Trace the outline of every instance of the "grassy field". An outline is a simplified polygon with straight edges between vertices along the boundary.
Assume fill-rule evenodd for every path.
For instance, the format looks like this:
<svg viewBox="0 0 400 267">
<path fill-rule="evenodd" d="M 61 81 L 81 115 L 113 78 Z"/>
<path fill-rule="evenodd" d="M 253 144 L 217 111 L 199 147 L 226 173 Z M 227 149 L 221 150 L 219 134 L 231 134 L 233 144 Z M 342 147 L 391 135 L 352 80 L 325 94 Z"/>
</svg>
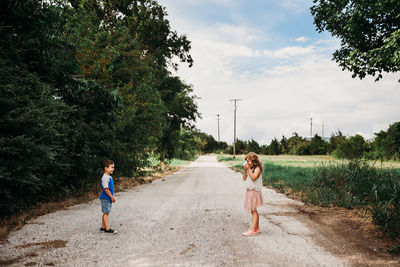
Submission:
<svg viewBox="0 0 400 267">
<path fill-rule="evenodd" d="M 269 155 L 260 155 L 260 159 L 261 159 L 263 163 L 272 163 L 276 165 L 284 166 L 301 167 L 316 167 L 344 163 L 348 162 L 346 160 L 342 160 L 336 159 L 332 156 L 327 155 L 315 156 L 307 156 L 285 155 L 279 155 L 275 156 Z M 225 154 L 221 154 L 218 156 L 218 160 L 223 162 L 230 166 L 238 165 L 239 163 L 244 161 L 245 155 L 236 155 L 235 159 L 232 158 L 232 155 Z M 400 169 L 400 161 L 387 161 L 383 162 L 375 161 L 369 161 L 368 163 L 372 166 L 380 168 L 396 168 Z"/>
<path fill-rule="evenodd" d="M 400 162 L 390 162 L 378 163 L 370 161 L 347 161 L 337 160 L 329 156 L 283 156 L 260 156 L 264 166 L 263 179 L 263 185 L 275 188 L 288 195 L 299 197 L 302 201 L 323 206 L 341 206 L 349 209 L 358 208 L 363 208 L 369 213 L 377 224 L 381 226 L 385 232 L 400 236 Z M 242 170 L 241 166 L 244 160 L 244 155 L 240 155 L 233 159 L 231 155 L 219 155 L 218 160 L 237 170 Z"/>
</svg>

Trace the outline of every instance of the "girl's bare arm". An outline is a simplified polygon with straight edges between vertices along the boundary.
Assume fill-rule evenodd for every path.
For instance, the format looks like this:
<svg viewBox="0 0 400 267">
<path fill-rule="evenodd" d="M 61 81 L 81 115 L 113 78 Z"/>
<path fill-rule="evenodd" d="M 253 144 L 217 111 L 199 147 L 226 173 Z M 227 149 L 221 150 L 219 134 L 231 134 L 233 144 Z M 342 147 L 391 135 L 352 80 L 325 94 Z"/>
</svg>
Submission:
<svg viewBox="0 0 400 267">
<path fill-rule="evenodd" d="M 247 174 L 245 169 L 243 172 L 243 180 L 245 181 L 247 178 Z"/>
<path fill-rule="evenodd" d="M 248 171 L 249 175 L 252 180 L 253 181 L 254 181 L 260 176 L 261 172 L 260 168 L 258 167 L 257 167 L 253 170 L 249 168 Z"/>
</svg>

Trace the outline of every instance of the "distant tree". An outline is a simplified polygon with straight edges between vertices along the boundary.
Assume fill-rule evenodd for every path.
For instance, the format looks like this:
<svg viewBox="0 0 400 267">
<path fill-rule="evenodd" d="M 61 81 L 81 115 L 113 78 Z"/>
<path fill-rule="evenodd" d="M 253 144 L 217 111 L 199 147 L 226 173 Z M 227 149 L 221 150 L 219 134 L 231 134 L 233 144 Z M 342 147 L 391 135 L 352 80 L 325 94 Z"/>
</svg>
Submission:
<svg viewBox="0 0 400 267">
<path fill-rule="evenodd" d="M 248 142 L 247 147 L 247 153 L 250 152 L 260 153 L 260 146 L 254 139 L 250 139 L 252 140 Z"/>
<path fill-rule="evenodd" d="M 281 153 L 279 141 L 275 138 L 273 138 L 270 144 L 267 149 L 269 155 L 280 155 Z"/>
<path fill-rule="evenodd" d="M 245 154 L 247 150 L 247 142 L 245 141 L 243 141 L 239 139 L 237 139 L 235 145 L 235 150 L 236 154 Z"/>
<path fill-rule="evenodd" d="M 339 144 L 338 148 L 335 150 L 334 154 L 340 158 L 351 159 L 358 159 L 364 156 L 365 153 L 368 152 L 368 146 L 364 138 L 360 135 L 354 135 L 356 136 L 352 136 L 343 143 Z"/>
<path fill-rule="evenodd" d="M 282 138 L 280 142 L 280 149 L 282 154 L 288 154 L 289 152 L 289 144 L 288 139 L 284 136 L 282 136 Z"/>
<path fill-rule="evenodd" d="M 309 143 L 311 143 L 304 138 L 300 136 L 295 132 L 288 140 L 289 153 L 295 155 L 308 155 L 310 154 L 309 147 Z"/>
<path fill-rule="evenodd" d="M 341 48 L 334 53 L 333 57 L 344 70 L 348 70 L 353 73 L 353 77 L 357 76 L 361 79 L 368 75 L 377 76 L 376 81 L 382 78 L 382 72 L 397 72 L 400 68 L 400 1 L 392 0 L 358 1 L 354 0 L 314 0 L 314 6 L 311 7 L 311 12 L 314 17 L 314 22 L 319 32 L 326 30 L 341 40 Z"/>
<path fill-rule="evenodd" d="M 373 144 L 377 158 L 384 159 L 400 159 L 400 122 L 396 122 L 389 126 L 388 130 L 379 132 L 375 134 L 376 136 L 374 140 Z"/>
<path fill-rule="evenodd" d="M 228 148 L 228 144 L 227 143 L 223 141 L 219 141 L 218 143 L 217 141 L 217 150 L 213 152 L 217 153 L 220 153 L 227 149 Z"/>
<path fill-rule="evenodd" d="M 337 149 L 338 145 L 345 142 L 346 140 L 346 136 L 344 136 L 340 130 L 336 133 L 332 133 L 330 138 L 329 145 L 329 150 L 328 148 L 329 153 L 333 153 L 332 152 Z"/>
<path fill-rule="evenodd" d="M 300 142 L 295 148 L 295 154 L 298 155 L 309 155 L 311 154 L 310 149 L 310 142 L 308 141 L 302 141 L 304 142 Z"/>
<path fill-rule="evenodd" d="M 188 160 L 192 159 L 197 153 L 197 145 L 195 142 L 195 136 L 196 132 L 195 129 L 194 129 L 187 127 L 182 127 L 181 129 L 180 138 L 179 138 L 177 147 L 175 151 L 174 157 L 181 159 Z"/>
<path fill-rule="evenodd" d="M 262 145 L 260 148 L 260 152 L 259 153 L 264 155 L 268 155 L 268 146 L 266 145 Z"/>
<path fill-rule="evenodd" d="M 232 145 L 228 145 L 228 147 L 224 149 L 223 153 L 233 155 L 233 146 Z"/>
<path fill-rule="evenodd" d="M 172 158 L 177 148 L 176 143 L 180 137 L 181 127 L 191 127 L 192 122 L 196 121 L 196 118 L 200 116 L 198 112 L 196 103 L 195 102 L 196 97 L 192 94 L 193 90 L 191 86 L 184 84 L 179 77 L 174 76 L 165 78 L 159 89 L 161 97 L 165 107 L 164 118 L 160 121 L 166 121 L 165 125 L 162 130 L 161 136 L 157 145 L 159 149 L 160 155 L 162 160 Z M 205 153 L 210 153 L 206 151 L 215 151 L 216 143 L 215 139 L 211 136 L 206 137 L 208 145 L 205 149 L 206 149 Z M 154 111 L 152 115 L 156 114 Z"/>
<path fill-rule="evenodd" d="M 328 149 L 328 143 L 321 138 L 321 137 L 316 134 L 311 140 L 310 145 L 310 153 L 313 155 L 324 155 L 327 153 Z"/>
<path fill-rule="evenodd" d="M 204 153 L 215 153 L 218 148 L 218 143 L 214 138 L 212 135 L 205 134 L 204 139 L 205 139 L 207 143 L 204 149 Z"/>
</svg>

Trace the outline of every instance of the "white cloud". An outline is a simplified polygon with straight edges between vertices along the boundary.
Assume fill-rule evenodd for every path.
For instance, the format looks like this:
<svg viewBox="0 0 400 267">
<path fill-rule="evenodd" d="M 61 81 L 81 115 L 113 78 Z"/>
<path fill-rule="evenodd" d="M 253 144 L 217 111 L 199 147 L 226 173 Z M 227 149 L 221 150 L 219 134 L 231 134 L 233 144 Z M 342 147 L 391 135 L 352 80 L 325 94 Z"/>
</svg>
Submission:
<svg viewBox="0 0 400 267">
<path fill-rule="evenodd" d="M 303 47 L 297 46 L 290 46 L 275 51 L 265 50 L 263 51 L 264 55 L 277 58 L 288 58 L 298 56 L 302 56 L 313 53 L 316 47 L 312 46 Z"/>
<path fill-rule="evenodd" d="M 253 29 L 242 26 L 238 26 L 234 25 L 218 23 L 210 27 L 209 31 L 208 29 L 208 34 L 212 34 L 214 38 L 237 43 L 250 42 L 259 39 L 260 34 L 255 30 Z"/>
<path fill-rule="evenodd" d="M 218 66 L 208 66 L 212 69 L 200 69 L 182 70 L 182 75 L 194 84 L 196 93 L 202 98 L 199 102 L 200 111 L 204 114 L 204 118 L 197 123 L 200 129 L 216 136 L 216 125 L 215 114 L 221 114 L 221 139 L 231 143 L 233 136 L 233 106 L 228 100 L 234 98 L 244 99 L 238 103 L 237 122 L 237 134 L 238 138 L 247 140 L 252 138 L 269 142 L 274 137 L 291 136 L 294 131 L 303 136 L 308 136 L 310 129 L 310 114 L 313 118 L 313 134 L 322 134 L 322 123 L 324 123 L 324 135 L 329 136 L 334 132 L 340 129 L 345 135 L 352 135 L 362 131 L 365 138 L 369 138 L 374 124 L 384 123 L 388 120 L 394 120 L 400 113 L 400 108 L 396 103 L 400 96 L 400 88 L 394 75 L 386 77 L 379 84 L 368 78 L 364 80 L 352 79 L 350 73 L 341 71 L 339 67 L 326 56 L 311 55 L 293 65 L 281 66 L 283 73 L 279 73 L 279 67 L 275 68 L 276 73 L 239 75 L 233 68 L 226 67 L 225 71 L 218 75 Z"/>
<path fill-rule="evenodd" d="M 293 12 L 298 13 L 304 12 L 308 12 L 310 7 L 312 6 L 312 0 L 277 0 L 280 5 Z"/>
<path fill-rule="evenodd" d="M 181 4 L 186 3 L 194 5 L 204 5 L 206 3 L 210 4 L 215 4 L 226 5 L 231 3 L 231 0 L 201 0 L 203 1 L 195 0 L 179 0 L 179 1 Z"/>
<path fill-rule="evenodd" d="M 254 57 L 259 55 L 260 53 L 247 47 L 243 45 L 238 45 L 230 43 L 219 42 L 211 40 L 203 40 L 201 43 L 201 49 L 205 50 L 212 55 L 218 55 L 219 58 L 222 59 L 238 57 Z"/>
<path fill-rule="evenodd" d="M 177 73 L 188 83 L 193 84 L 195 94 L 201 98 L 198 102 L 203 118 L 196 123 L 198 128 L 217 137 L 217 125 L 216 114 L 220 114 L 221 139 L 231 143 L 233 138 L 233 105 L 229 100 L 233 98 L 244 99 L 238 103 L 237 118 L 237 137 L 244 140 L 253 139 L 269 143 L 274 136 L 280 139 L 282 135 L 290 136 L 295 132 L 308 137 L 310 129 L 310 115 L 313 116 L 313 133 L 321 134 L 323 122 L 325 137 L 340 129 L 345 135 L 352 135 L 359 131 L 365 138 L 373 133 L 373 126 L 399 120 L 400 108 L 398 101 L 400 97 L 400 86 L 395 75 L 385 75 L 383 80 L 376 83 L 370 77 L 363 80 L 351 79 L 351 73 L 343 71 L 331 58 L 330 54 L 337 48 L 339 43 L 337 39 L 319 40 L 307 46 L 288 46 L 280 49 L 260 51 L 253 47 L 253 42 L 259 42 L 264 36 L 255 30 L 242 26 L 221 23 L 210 25 L 203 25 L 179 16 L 171 18 L 172 28 L 181 33 L 187 33 L 188 39 L 192 41 L 192 55 L 195 61 L 193 69 L 182 65 Z M 293 7 L 303 1 L 285 1 L 288 6 L 291 2 Z"/>
<path fill-rule="evenodd" d="M 311 39 L 303 36 L 300 37 L 296 38 L 295 40 L 298 42 L 305 43 L 309 41 Z"/>
</svg>

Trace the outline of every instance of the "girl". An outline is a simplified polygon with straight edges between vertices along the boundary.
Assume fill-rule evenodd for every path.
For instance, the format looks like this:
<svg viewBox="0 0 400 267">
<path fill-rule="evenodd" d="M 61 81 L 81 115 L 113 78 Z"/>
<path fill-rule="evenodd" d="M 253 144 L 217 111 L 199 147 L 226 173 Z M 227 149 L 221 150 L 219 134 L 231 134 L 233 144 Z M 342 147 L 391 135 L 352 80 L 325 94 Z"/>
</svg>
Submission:
<svg viewBox="0 0 400 267">
<path fill-rule="evenodd" d="M 245 159 L 247 163 L 242 167 L 244 168 L 243 179 L 246 183 L 246 190 L 244 206 L 246 210 L 251 211 L 252 217 L 252 223 L 251 227 L 248 231 L 243 233 L 244 236 L 254 236 L 260 234 L 259 221 L 259 215 L 256 209 L 262 205 L 263 205 L 262 188 L 262 178 L 263 166 L 256 153 L 252 152 L 246 155 Z"/>
</svg>

